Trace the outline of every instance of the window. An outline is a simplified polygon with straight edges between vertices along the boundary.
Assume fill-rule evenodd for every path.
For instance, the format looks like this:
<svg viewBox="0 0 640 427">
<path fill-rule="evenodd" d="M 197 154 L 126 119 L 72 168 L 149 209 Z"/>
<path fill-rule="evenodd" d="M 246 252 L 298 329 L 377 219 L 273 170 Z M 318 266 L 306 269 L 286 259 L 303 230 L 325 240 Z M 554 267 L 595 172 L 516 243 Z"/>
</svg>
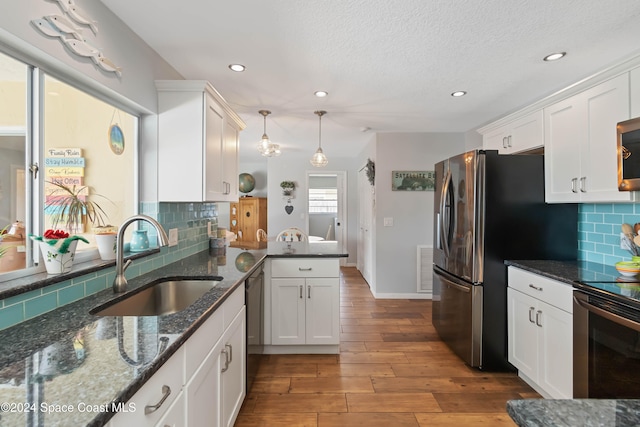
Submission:
<svg viewBox="0 0 640 427">
<path fill-rule="evenodd" d="M 68 228 L 68 220 L 55 221 L 56 214 L 61 212 L 60 184 L 78 193 L 79 199 L 96 201 L 104 211 L 101 220 L 117 227 L 125 218 L 137 212 L 136 188 L 137 178 L 136 150 L 139 118 L 85 92 L 30 65 L 0 53 L 0 230 L 6 230 L 0 238 L 0 281 L 21 275 L 20 270 L 36 267 L 41 257 L 26 236 L 30 234 L 41 234 L 48 228 Z M 83 211 L 77 218 L 78 227 L 66 231 L 84 236 L 91 243 L 78 245 L 78 260 L 98 257 L 92 229 L 94 225 Z M 112 143 L 109 132 L 116 123 L 123 136 L 123 143 Z M 37 164 L 37 176 L 33 173 Z"/>
<path fill-rule="evenodd" d="M 322 189 L 318 188 L 309 188 L 309 214 L 321 214 L 330 213 L 337 214 L 337 189 L 335 188 Z"/>
</svg>

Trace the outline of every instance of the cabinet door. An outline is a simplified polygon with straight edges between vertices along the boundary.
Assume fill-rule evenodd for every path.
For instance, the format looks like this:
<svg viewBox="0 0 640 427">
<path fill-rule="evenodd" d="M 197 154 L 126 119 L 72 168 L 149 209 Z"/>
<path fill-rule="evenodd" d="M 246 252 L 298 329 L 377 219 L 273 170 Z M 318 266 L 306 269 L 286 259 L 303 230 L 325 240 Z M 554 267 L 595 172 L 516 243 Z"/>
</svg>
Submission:
<svg viewBox="0 0 640 427">
<path fill-rule="evenodd" d="M 535 322 L 535 318 L 537 307 L 537 303 L 535 299 L 511 288 L 508 288 L 508 360 L 512 364 L 523 374 L 532 380 L 537 382 L 538 370 L 538 342 L 537 337 L 538 331 Z"/>
<path fill-rule="evenodd" d="M 506 140 L 507 150 L 510 153 L 515 153 L 543 146 L 544 144 L 544 135 L 543 116 L 542 109 L 519 119 L 512 124 L 511 130 Z"/>
<path fill-rule="evenodd" d="M 500 154 L 505 154 L 508 152 L 507 147 L 508 130 L 504 127 L 502 127 L 494 131 L 483 136 L 483 148 L 486 150 L 498 150 Z"/>
<path fill-rule="evenodd" d="M 242 236 L 241 240 L 245 242 L 253 242 L 257 241 L 257 237 L 258 221 L 259 217 L 258 204 L 259 199 L 253 198 L 250 200 L 242 199 L 240 202 L 240 220 L 240 229 L 242 232 Z"/>
<path fill-rule="evenodd" d="M 563 202 L 578 202 L 580 197 L 578 180 L 580 176 L 580 147 L 586 136 L 586 131 L 583 120 L 584 114 L 584 107 L 575 96 L 544 108 L 545 135 L 544 139 L 545 151 L 544 161 L 545 165 L 545 199 L 546 203 Z"/>
<path fill-rule="evenodd" d="M 223 112 L 210 95 L 205 94 L 205 146 L 203 162 L 204 162 L 204 170 L 203 183 L 204 193 L 202 196 L 202 201 L 221 201 L 226 197 L 227 191 L 227 187 L 223 182 L 223 172 L 221 165 L 223 154 L 223 127 L 224 117 Z"/>
<path fill-rule="evenodd" d="M 543 326 L 539 326 L 539 366 L 538 383 L 553 399 L 571 399 L 573 394 L 573 318 L 571 314 L 543 302 L 539 302 L 539 311 L 542 311 L 538 322 Z"/>
<path fill-rule="evenodd" d="M 306 344 L 339 344 L 339 311 L 340 307 L 339 286 L 339 279 L 335 278 L 308 278 L 306 281 L 306 314 L 305 318 L 306 322 Z"/>
<path fill-rule="evenodd" d="M 581 146 L 581 161 L 580 188 L 581 200 L 585 202 L 603 202 L 632 201 L 633 192 L 618 192 L 617 171 L 617 134 L 616 127 L 617 123 L 629 118 L 629 79 L 628 74 L 622 74 L 580 94 L 585 105 L 585 117 L 584 126 L 586 130 L 586 134 Z"/>
<path fill-rule="evenodd" d="M 629 75 L 630 81 L 630 91 L 631 97 L 630 101 L 631 109 L 630 114 L 630 118 L 640 117 L 640 66 L 630 71 Z"/>
<path fill-rule="evenodd" d="M 239 158 L 238 154 L 239 148 L 239 132 L 234 123 L 227 118 L 224 122 L 223 141 L 223 151 L 220 165 L 222 172 L 222 182 L 225 187 L 225 193 L 220 201 L 237 201 L 239 197 L 239 189 L 238 168 Z"/>
<path fill-rule="evenodd" d="M 246 392 L 246 334 L 245 309 L 243 308 L 238 314 L 225 333 L 223 340 L 225 344 L 225 353 L 222 354 L 220 365 L 221 365 L 221 395 L 222 401 L 221 406 L 222 426 L 227 427 L 233 426 L 243 402 Z"/>
<path fill-rule="evenodd" d="M 272 302 L 272 344 L 276 345 L 293 344 L 305 344 L 305 301 L 304 297 L 305 287 L 305 278 L 272 278 L 271 282 Z"/>
<path fill-rule="evenodd" d="M 204 426 L 216 427 L 220 426 L 220 415 L 221 401 L 220 380 L 221 360 L 225 360 L 221 356 L 221 352 L 224 348 L 224 342 L 221 338 L 208 354 L 204 362 L 185 387 L 186 401 L 186 411 L 187 425 L 191 427 L 206 427 Z"/>
</svg>

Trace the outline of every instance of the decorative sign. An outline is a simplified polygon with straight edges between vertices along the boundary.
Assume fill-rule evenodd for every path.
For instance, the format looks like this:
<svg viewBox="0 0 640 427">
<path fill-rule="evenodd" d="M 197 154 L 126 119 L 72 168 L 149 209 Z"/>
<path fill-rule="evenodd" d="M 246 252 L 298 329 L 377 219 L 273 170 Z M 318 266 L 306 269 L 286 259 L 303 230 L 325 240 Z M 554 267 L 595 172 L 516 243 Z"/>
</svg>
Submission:
<svg viewBox="0 0 640 427">
<path fill-rule="evenodd" d="M 52 167 L 62 167 L 66 166 L 73 167 L 85 167 L 85 157 L 46 157 L 45 160 L 45 166 Z"/>
<path fill-rule="evenodd" d="M 46 155 L 50 157 L 82 157 L 82 149 L 78 148 L 52 148 L 46 150 Z"/>
<path fill-rule="evenodd" d="M 55 183 L 64 185 L 68 187 L 74 186 L 74 185 L 78 186 L 83 185 L 83 178 L 81 177 L 48 177 L 48 180 Z"/>
<path fill-rule="evenodd" d="M 47 175 L 50 177 L 56 176 L 57 177 L 64 177 L 68 176 L 83 177 L 84 175 L 84 167 L 70 167 L 62 168 L 51 167 L 46 170 Z"/>
<path fill-rule="evenodd" d="M 435 171 L 392 171 L 392 191 L 434 191 L 435 187 Z"/>
</svg>

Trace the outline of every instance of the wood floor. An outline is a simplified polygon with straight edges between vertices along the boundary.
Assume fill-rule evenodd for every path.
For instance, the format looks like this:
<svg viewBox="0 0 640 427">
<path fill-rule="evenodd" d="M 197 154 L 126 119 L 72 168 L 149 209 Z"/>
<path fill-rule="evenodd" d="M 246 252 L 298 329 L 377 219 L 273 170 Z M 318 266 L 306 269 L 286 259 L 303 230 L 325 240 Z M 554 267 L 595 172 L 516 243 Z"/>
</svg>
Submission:
<svg viewBox="0 0 640 427">
<path fill-rule="evenodd" d="M 265 357 L 251 392 L 247 397 L 236 422 L 235 427 L 265 426 L 346 427 L 350 426 L 385 427 L 424 426 L 465 426 L 470 425 L 515 426 L 505 410 L 507 400 L 541 397 L 513 373 L 488 373 L 469 368 L 441 342 L 431 323 L 431 300 L 377 300 L 372 297 L 367 284 L 355 268 L 341 268 L 341 349 L 339 355 L 270 355 Z"/>
</svg>

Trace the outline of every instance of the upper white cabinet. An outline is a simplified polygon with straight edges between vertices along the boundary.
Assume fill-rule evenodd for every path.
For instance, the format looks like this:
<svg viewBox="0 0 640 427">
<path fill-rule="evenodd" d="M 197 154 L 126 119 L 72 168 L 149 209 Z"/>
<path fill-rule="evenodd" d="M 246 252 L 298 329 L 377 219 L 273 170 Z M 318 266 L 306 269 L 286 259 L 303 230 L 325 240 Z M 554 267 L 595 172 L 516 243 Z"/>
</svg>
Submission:
<svg viewBox="0 0 640 427">
<path fill-rule="evenodd" d="M 544 141 L 544 137 L 543 114 L 542 109 L 500 125 L 496 128 L 493 124 L 486 127 L 480 130 L 483 135 L 483 147 L 487 150 L 498 150 L 500 154 L 512 154 L 529 150 L 535 148 L 543 147 Z"/>
<path fill-rule="evenodd" d="M 239 133 L 246 125 L 228 105 L 219 93 L 206 81 L 155 81 L 158 92 L 158 197 L 160 201 L 183 202 L 212 201 L 238 201 L 238 153 Z"/>
<path fill-rule="evenodd" d="M 630 118 L 629 103 L 629 73 L 625 73 L 568 98 L 544 108 L 545 182 L 545 198 L 547 203 L 581 202 L 621 202 L 634 200 L 634 192 L 618 192 L 617 173 L 616 123 Z"/>
<path fill-rule="evenodd" d="M 631 107 L 630 116 L 631 118 L 640 117 L 640 67 L 630 70 L 630 102 Z"/>
</svg>

